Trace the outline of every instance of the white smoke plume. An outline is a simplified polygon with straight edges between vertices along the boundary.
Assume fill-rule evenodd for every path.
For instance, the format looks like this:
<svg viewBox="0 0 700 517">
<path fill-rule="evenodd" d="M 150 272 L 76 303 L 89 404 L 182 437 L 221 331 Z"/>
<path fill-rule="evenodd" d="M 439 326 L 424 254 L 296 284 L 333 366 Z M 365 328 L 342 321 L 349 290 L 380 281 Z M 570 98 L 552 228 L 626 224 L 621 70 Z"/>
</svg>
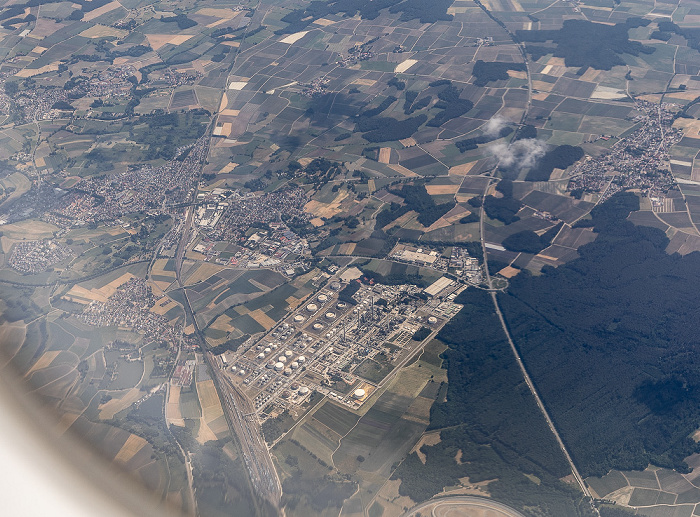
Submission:
<svg viewBox="0 0 700 517">
<path fill-rule="evenodd" d="M 504 143 L 498 143 L 490 146 L 489 150 L 499 161 L 499 167 L 508 168 L 515 166 L 519 169 L 531 167 L 546 153 L 547 147 L 546 143 L 540 140 L 534 139 L 525 139 L 515 141 L 509 145 Z"/>
<path fill-rule="evenodd" d="M 501 130 L 509 121 L 503 117 L 499 116 L 495 116 L 486 123 L 482 128 L 485 134 L 490 137 L 495 137 L 499 136 Z"/>
</svg>

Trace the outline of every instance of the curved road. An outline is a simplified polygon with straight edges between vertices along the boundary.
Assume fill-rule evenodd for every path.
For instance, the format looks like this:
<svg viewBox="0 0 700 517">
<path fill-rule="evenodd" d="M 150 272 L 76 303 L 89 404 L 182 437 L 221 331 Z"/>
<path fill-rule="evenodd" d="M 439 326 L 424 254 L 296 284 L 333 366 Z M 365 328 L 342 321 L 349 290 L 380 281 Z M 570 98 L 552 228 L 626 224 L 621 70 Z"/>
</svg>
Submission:
<svg viewBox="0 0 700 517">
<path fill-rule="evenodd" d="M 444 497 L 438 497 L 418 505 L 404 513 L 401 517 L 415 517 L 418 512 L 432 506 L 436 507 L 431 510 L 431 515 L 435 517 L 435 509 L 444 505 L 454 505 L 467 506 L 476 509 L 486 509 L 502 513 L 497 517 L 525 517 L 521 513 L 510 507 L 502 503 L 481 497 L 471 496 L 446 496 Z"/>
</svg>

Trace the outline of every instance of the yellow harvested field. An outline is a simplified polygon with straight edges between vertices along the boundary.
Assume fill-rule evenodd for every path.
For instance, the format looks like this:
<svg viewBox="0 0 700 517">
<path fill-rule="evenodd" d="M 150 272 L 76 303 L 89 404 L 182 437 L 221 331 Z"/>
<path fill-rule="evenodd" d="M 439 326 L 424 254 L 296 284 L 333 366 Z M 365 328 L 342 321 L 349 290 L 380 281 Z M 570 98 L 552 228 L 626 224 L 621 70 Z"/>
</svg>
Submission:
<svg viewBox="0 0 700 517">
<path fill-rule="evenodd" d="M 594 91 L 589 98 L 596 99 L 602 99 L 606 100 L 622 99 L 627 97 L 626 92 L 623 90 L 610 87 L 606 87 L 598 85 Z"/>
<path fill-rule="evenodd" d="M 223 167 L 218 173 L 219 174 L 227 174 L 233 171 L 239 164 L 234 162 L 232 162 Z"/>
<path fill-rule="evenodd" d="M 403 166 L 398 164 L 389 164 L 389 167 L 396 172 L 402 174 L 403 176 L 410 177 L 415 177 L 419 175 L 417 174 Z"/>
<path fill-rule="evenodd" d="M 148 443 L 145 439 L 131 433 L 130 435 L 114 459 L 115 462 L 126 463 L 130 460 Z"/>
<path fill-rule="evenodd" d="M 238 116 L 240 112 L 240 110 L 234 109 L 225 109 L 221 111 L 221 115 L 226 116 Z M 234 164 L 237 165 L 239 164 Z"/>
<path fill-rule="evenodd" d="M 65 433 L 73 424 L 80 416 L 80 414 L 72 413 L 63 413 L 60 418 L 58 423 L 56 427 L 58 434 L 61 435 Z"/>
<path fill-rule="evenodd" d="M 289 44 L 293 44 L 295 43 L 304 37 L 309 31 L 301 31 L 287 36 L 281 40 L 279 41 L 282 43 Z"/>
<path fill-rule="evenodd" d="M 88 12 L 84 14 L 84 16 L 82 19 L 83 22 L 87 22 L 92 20 L 98 17 L 115 9 L 122 7 L 120 3 L 115 0 L 103 6 Z"/>
<path fill-rule="evenodd" d="M 551 56 L 547 62 L 548 65 L 559 66 L 566 66 L 565 63 L 565 59 L 560 57 L 556 57 L 552 57 Z"/>
<path fill-rule="evenodd" d="M 511 267 L 512 266 L 507 266 L 498 272 L 500 275 L 510 279 L 517 275 L 520 271 L 519 269 Z"/>
<path fill-rule="evenodd" d="M 523 79 L 527 79 L 527 73 L 523 71 L 519 71 L 510 70 L 506 71 L 511 78 Z"/>
<path fill-rule="evenodd" d="M 146 34 L 146 36 L 150 45 L 155 51 L 167 44 L 179 45 L 189 40 L 194 35 L 186 35 L 182 34 L 178 35 L 164 34 Z"/>
<path fill-rule="evenodd" d="M 208 441 L 217 440 L 216 434 L 209 428 L 204 419 L 200 419 L 200 424 L 197 436 L 196 437 L 197 442 L 203 445 L 205 443 Z"/>
<path fill-rule="evenodd" d="M 196 12 L 196 13 L 204 16 L 208 16 L 229 19 L 235 18 L 238 14 L 243 14 L 242 12 L 231 9 L 225 8 L 221 8 L 203 7 Z"/>
<path fill-rule="evenodd" d="M 89 290 L 79 285 L 75 285 L 61 298 L 75 303 L 86 304 L 86 305 L 93 301 L 106 302 L 107 298 L 99 290 L 95 289 Z"/>
<path fill-rule="evenodd" d="M 401 73 L 405 72 L 418 62 L 418 60 L 414 59 L 406 59 L 406 60 L 398 64 L 395 68 L 394 72 L 397 73 Z"/>
<path fill-rule="evenodd" d="M 4 367 L 14 356 L 21 348 L 26 336 L 26 325 L 11 324 L 7 324 L 0 325 L 0 343 L 2 343 L 3 351 L 4 353 L 0 355 L 0 367 Z"/>
<path fill-rule="evenodd" d="M 691 101 L 700 96 L 700 91 L 696 90 L 687 90 L 682 92 L 675 92 L 668 95 L 671 97 L 684 100 Z"/>
<path fill-rule="evenodd" d="M 453 185 L 426 185 L 426 190 L 429 195 L 439 195 L 452 194 L 456 193 L 459 189 L 460 185 L 455 184 Z"/>
<path fill-rule="evenodd" d="M 463 176 L 467 175 L 477 162 L 476 161 L 470 162 L 452 167 L 449 170 L 449 175 Z"/>
<path fill-rule="evenodd" d="M 149 279 L 148 281 L 149 285 L 156 288 L 156 292 L 157 291 L 161 294 L 165 293 L 165 292 L 171 284 L 173 282 L 168 282 L 156 281 Z"/>
<path fill-rule="evenodd" d="M 312 218 L 309 222 L 315 227 L 320 227 L 324 225 L 325 223 L 321 218 L 315 217 L 317 218 Z"/>
<path fill-rule="evenodd" d="M 351 255 L 354 251 L 356 247 L 356 243 L 350 242 L 346 243 L 344 243 L 339 246 L 338 253 L 342 255 Z"/>
<path fill-rule="evenodd" d="M 250 316 L 258 323 L 264 327 L 265 327 L 265 330 L 268 330 L 276 325 L 276 321 L 268 316 L 262 309 L 257 309 L 251 312 L 250 311 Z"/>
<path fill-rule="evenodd" d="M 3 236 L 1 237 L 0 238 L 0 246 L 4 254 L 8 254 L 10 252 L 11 248 L 17 241 L 4 236 Z"/>
<path fill-rule="evenodd" d="M 324 217 L 328 218 L 332 217 L 341 211 L 340 206 L 343 200 L 348 197 L 348 191 L 341 191 L 336 196 L 334 200 L 330 203 L 324 203 L 314 200 L 309 201 L 304 207 L 304 211 L 318 217 Z"/>
<path fill-rule="evenodd" d="M 673 126 L 675 128 L 683 128 L 685 136 L 695 136 L 700 135 L 700 120 L 684 118 L 679 118 L 674 121 Z"/>
<path fill-rule="evenodd" d="M 165 268 L 168 263 L 168 259 L 157 259 L 153 264 L 153 274 L 156 275 L 173 276 L 171 277 L 175 278 L 175 271 L 167 271 Z"/>
<path fill-rule="evenodd" d="M 211 328 L 216 330 L 220 330 L 226 332 L 231 332 L 236 329 L 230 324 L 232 320 L 227 314 L 222 314 L 211 324 Z"/>
<path fill-rule="evenodd" d="M 184 427 L 185 423 L 180 410 L 180 398 L 181 386 L 169 386 L 169 397 L 165 409 L 166 419 L 168 423 L 179 426 Z"/>
<path fill-rule="evenodd" d="M 234 81 L 229 84 L 228 89 L 235 90 L 242 90 L 245 86 L 247 83 L 247 81 Z"/>
<path fill-rule="evenodd" d="M 203 419 L 208 422 L 211 422 L 224 414 L 213 380 L 210 379 L 205 381 L 197 382 L 197 392 L 202 412 Z"/>
<path fill-rule="evenodd" d="M 37 69 L 30 69 L 26 68 L 16 73 L 15 76 L 21 78 L 26 78 L 31 77 L 49 72 L 56 71 L 58 70 L 58 62 L 54 62 L 41 67 Z"/>
<path fill-rule="evenodd" d="M 291 296 L 285 299 L 285 300 L 289 305 L 290 310 L 293 310 L 308 297 L 308 295 L 302 298 L 297 298 L 293 296 Z"/>
<path fill-rule="evenodd" d="M 224 92 L 222 96 L 221 102 L 219 107 L 219 111 L 221 112 L 226 110 L 225 109 L 228 104 L 228 98 L 226 93 Z"/>
<path fill-rule="evenodd" d="M 118 8 L 122 7 L 120 3 L 116 0 L 109 3 L 91 11 L 85 13 L 82 19 L 83 22 L 87 22 L 97 18 L 102 15 Z"/>
<path fill-rule="evenodd" d="M 184 285 L 192 285 L 202 281 L 206 280 L 216 273 L 217 273 L 225 267 L 212 263 L 202 263 L 187 279 Z"/>
<path fill-rule="evenodd" d="M 581 76 L 580 80 L 584 81 L 595 82 L 600 74 L 601 74 L 601 71 L 597 70 L 594 69 L 589 67 L 587 71 Z"/>
<path fill-rule="evenodd" d="M 387 147 L 382 147 L 381 149 L 380 147 L 378 159 L 379 163 L 388 164 L 390 163 L 391 153 L 391 148 Z"/>
<path fill-rule="evenodd" d="M 35 22 L 35 26 L 32 30 L 29 36 L 38 40 L 41 40 L 46 37 L 51 35 L 58 30 L 64 27 L 66 24 L 58 23 L 51 19 L 39 17 Z"/>
<path fill-rule="evenodd" d="M 60 351 L 47 351 L 41 356 L 26 374 L 27 376 L 36 371 L 48 367 L 55 358 L 59 355 Z"/>
<path fill-rule="evenodd" d="M 321 18 L 316 20 L 315 19 L 314 23 L 321 26 L 327 26 L 331 25 L 335 23 L 334 21 L 323 18 Z"/>
<path fill-rule="evenodd" d="M 433 432 L 424 434 L 421 438 L 416 444 L 411 451 L 411 453 L 415 452 L 423 464 L 427 463 L 426 462 L 426 457 L 424 453 L 420 450 L 424 445 L 431 446 L 438 445 L 441 441 L 440 431 L 436 431 L 438 432 Z"/>
<path fill-rule="evenodd" d="M 179 306 L 176 302 L 167 297 L 163 297 L 149 310 L 156 314 L 160 315 L 164 315 L 170 310 Z"/>
<path fill-rule="evenodd" d="M 130 273 L 125 273 L 118 278 L 99 289 L 108 296 L 113 295 L 116 290 L 124 284 L 135 277 Z"/>
<path fill-rule="evenodd" d="M 94 39 L 107 37 L 111 37 L 122 38 L 128 35 L 128 31 L 122 30 L 107 26 L 97 24 L 93 26 L 80 33 L 79 36 Z"/>
<path fill-rule="evenodd" d="M 99 413 L 99 419 L 108 420 L 114 417 L 114 415 L 130 406 L 144 395 L 138 388 L 132 388 L 120 398 L 116 398 L 114 394 L 112 394 L 113 398 L 102 406 Z"/>
<path fill-rule="evenodd" d="M 39 55 L 44 53 L 47 50 L 49 50 L 45 47 L 37 46 L 31 51 L 34 53 L 39 54 Z"/>
<path fill-rule="evenodd" d="M 550 92 L 553 88 L 554 84 L 541 81 L 534 80 L 532 81 L 533 85 L 533 88 L 540 90 Z"/>
<path fill-rule="evenodd" d="M 532 97 L 534 100 L 543 101 L 549 96 L 549 94 L 541 92 L 537 92 L 539 93 L 534 93 Z"/>
</svg>

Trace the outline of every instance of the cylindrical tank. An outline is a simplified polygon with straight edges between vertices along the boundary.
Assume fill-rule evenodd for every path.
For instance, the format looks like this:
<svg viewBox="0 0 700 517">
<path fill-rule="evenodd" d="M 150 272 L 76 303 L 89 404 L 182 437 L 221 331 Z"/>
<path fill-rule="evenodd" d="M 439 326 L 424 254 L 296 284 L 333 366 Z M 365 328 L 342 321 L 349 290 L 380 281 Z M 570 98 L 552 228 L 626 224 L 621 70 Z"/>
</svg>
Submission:
<svg viewBox="0 0 700 517">
<path fill-rule="evenodd" d="M 236 371 L 237 373 L 238 368 L 236 366 L 232 366 L 231 369 L 231 371 L 235 373 Z"/>
<path fill-rule="evenodd" d="M 287 376 L 291 375 L 292 371 L 290 368 L 286 368 L 283 373 Z"/>
<path fill-rule="evenodd" d="M 297 358 L 297 362 L 302 363 L 304 363 L 306 360 L 305 356 L 302 355 Z"/>
<path fill-rule="evenodd" d="M 291 396 L 291 392 L 287 390 L 286 390 L 282 392 L 282 397 L 285 398 L 285 399 L 290 397 Z"/>
<path fill-rule="evenodd" d="M 316 330 L 320 330 L 324 327 L 323 326 L 321 323 L 315 323 L 313 326 L 314 329 Z"/>
<path fill-rule="evenodd" d="M 282 356 L 279 356 L 278 359 L 279 362 L 284 363 L 287 361 L 287 356 L 286 358 L 283 354 Z"/>
<path fill-rule="evenodd" d="M 331 289 L 336 290 L 336 291 L 340 289 L 341 288 L 341 284 L 338 282 L 332 282 L 330 285 Z"/>
<path fill-rule="evenodd" d="M 264 359 L 265 355 L 265 354 L 261 352 L 257 356 L 258 359 Z"/>
<path fill-rule="evenodd" d="M 269 354 L 271 352 L 271 348 L 270 347 L 266 347 L 264 350 L 264 352 L 265 354 Z"/>
<path fill-rule="evenodd" d="M 306 306 L 307 311 L 312 313 L 318 310 L 318 306 L 314 303 L 311 303 Z"/>
<path fill-rule="evenodd" d="M 284 368 L 284 364 L 281 362 L 277 362 L 274 366 L 275 371 L 282 371 Z"/>
<path fill-rule="evenodd" d="M 238 370 L 240 371 L 238 372 L 240 376 L 244 376 L 246 372 L 244 371 L 246 370 L 240 369 L 242 370 Z"/>
<path fill-rule="evenodd" d="M 362 399 L 366 394 L 365 390 L 360 388 L 359 388 L 354 391 L 353 396 L 356 399 Z"/>
<path fill-rule="evenodd" d="M 292 356 L 293 355 L 292 351 L 288 350 L 284 352 L 284 355 L 288 358 Z"/>
<path fill-rule="evenodd" d="M 274 368 L 276 363 L 273 361 L 271 361 L 266 364 L 266 367 L 270 369 Z"/>
<path fill-rule="evenodd" d="M 335 319 L 336 315 L 334 312 L 327 312 L 325 315 L 326 318 L 330 320 Z"/>
<path fill-rule="evenodd" d="M 295 361 L 290 364 L 291 369 L 296 370 L 294 369 L 298 369 L 299 365 L 298 362 Z"/>
<path fill-rule="evenodd" d="M 437 318 L 433 316 L 429 316 L 431 317 L 428 317 L 428 322 L 429 324 L 433 324 L 437 323 Z"/>
<path fill-rule="evenodd" d="M 297 383 L 292 383 L 290 387 L 291 390 L 295 391 L 299 389 L 299 384 Z"/>
<path fill-rule="evenodd" d="M 299 314 L 294 317 L 294 321 L 298 323 L 303 322 L 305 318 L 301 315 Z"/>
<path fill-rule="evenodd" d="M 300 395 L 304 395 L 308 394 L 309 390 L 309 388 L 305 386 L 304 386 L 299 389 L 299 393 Z"/>
<path fill-rule="evenodd" d="M 345 302 L 338 302 L 337 307 L 337 308 L 342 309 L 348 306 L 347 305 Z"/>
<path fill-rule="evenodd" d="M 324 294 L 320 294 L 317 298 L 319 302 L 324 303 L 328 300 L 328 296 Z"/>
</svg>

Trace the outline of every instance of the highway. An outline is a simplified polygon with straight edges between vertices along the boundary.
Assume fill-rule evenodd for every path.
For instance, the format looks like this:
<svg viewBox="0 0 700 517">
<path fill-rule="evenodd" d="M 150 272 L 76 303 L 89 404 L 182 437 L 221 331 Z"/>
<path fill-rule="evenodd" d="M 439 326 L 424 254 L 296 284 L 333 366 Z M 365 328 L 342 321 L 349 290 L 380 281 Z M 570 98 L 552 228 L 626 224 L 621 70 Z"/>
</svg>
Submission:
<svg viewBox="0 0 700 517">
<path fill-rule="evenodd" d="M 470 496 L 448 496 L 444 497 L 437 497 L 416 506 L 407 511 L 400 517 L 416 517 L 418 513 L 427 508 L 433 506 L 430 515 L 437 517 L 439 515 L 448 515 L 448 513 L 443 514 L 439 514 L 435 511 L 441 506 L 465 506 L 468 508 L 489 510 L 493 512 L 499 512 L 493 517 L 524 517 L 523 514 L 504 504 L 496 501 L 480 497 Z"/>
</svg>

